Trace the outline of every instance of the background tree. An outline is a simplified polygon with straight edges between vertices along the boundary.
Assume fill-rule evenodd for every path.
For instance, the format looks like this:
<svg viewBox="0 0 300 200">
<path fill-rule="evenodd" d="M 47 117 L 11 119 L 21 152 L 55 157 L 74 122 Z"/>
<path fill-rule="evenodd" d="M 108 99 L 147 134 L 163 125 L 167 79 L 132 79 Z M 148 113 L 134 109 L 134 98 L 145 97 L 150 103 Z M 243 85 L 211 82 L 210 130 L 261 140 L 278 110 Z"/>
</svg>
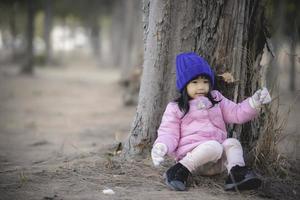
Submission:
<svg viewBox="0 0 300 200">
<path fill-rule="evenodd" d="M 27 6 L 26 1 L 12 0 L 4 0 L 0 2 L 0 15 L 1 17 L 0 24 L 2 35 L 2 39 L 3 45 L 11 54 L 7 56 L 6 57 L 8 61 L 13 62 L 14 62 L 24 56 L 19 53 L 24 49 L 17 48 L 15 42 L 17 38 L 21 33 L 25 32 L 27 20 Z"/>
<path fill-rule="evenodd" d="M 111 39 L 112 37 L 111 43 L 111 47 L 114 57 L 111 58 L 113 66 L 118 67 L 120 67 L 121 63 L 122 49 L 121 47 L 123 43 L 123 32 L 125 28 L 125 22 L 124 24 L 125 14 L 125 1 L 116 0 L 113 5 L 112 18 L 112 24 L 110 32 L 111 32 Z"/>
<path fill-rule="evenodd" d="M 27 35 L 26 50 L 27 48 L 26 55 L 26 60 L 23 66 L 22 67 L 21 72 L 25 74 L 33 74 L 34 68 L 34 35 L 35 27 L 34 23 L 36 10 L 35 11 L 35 6 L 33 0 L 28 0 L 27 3 Z"/>
<path fill-rule="evenodd" d="M 45 60 L 46 64 L 48 64 L 52 62 L 52 49 L 51 37 L 51 32 L 53 24 L 53 1 L 51 0 L 45 0 L 44 3 L 44 10 L 45 14 L 44 21 L 44 31 L 45 49 Z"/>
<path fill-rule="evenodd" d="M 125 82 L 129 80 L 131 73 L 136 66 L 138 62 L 138 57 L 143 54 L 141 52 L 143 51 L 142 38 L 142 26 L 141 19 L 142 11 L 141 0 L 134 0 L 130 1 L 125 1 L 124 9 L 123 30 L 118 29 L 121 33 L 121 44 L 119 47 L 121 51 L 120 63 L 121 73 L 121 82 Z M 140 24 L 139 26 L 136 24 Z"/>
<path fill-rule="evenodd" d="M 283 67 L 289 69 L 289 83 L 287 89 L 296 94 L 296 82 L 297 78 L 296 67 L 296 61 L 298 56 L 296 52 L 296 46 L 299 39 L 300 33 L 300 15 L 298 11 L 300 7 L 300 2 L 295 0 L 288 0 L 284 1 L 278 0 L 268 0 L 267 3 L 266 15 L 268 19 L 269 23 L 270 31 L 272 36 L 271 41 L 272 53 L 274 57 L 273 61 L 271 64 L 272 67 L 268 68 L 267 72 L 269 75 L 267 78 L 267 83 L 269 87 L 274 87 L 274 85 L 277 85 L 278 78 L 277 76 L 279 68 L 280 51 L 285 48 L 286 43 L 289 47 L 285 52 L 288 57 L 290 58 L 290 63 Z"/>
<path fill-rule="evenodd" d="M 0 23 L 1 33 L 1 37 L 7 52 L 8 48 L 11 52 L 11 61 L 21 65 L 21 71 L 31 73 L 33 72 L 33 64 L 36 60 L 36 65 L 42 65 L 52 60 L 55 60 L 55 53 L 52 52 L 52 48 L 51 33 L 53 28 L 57 28 L 59 24 L 65 24 L 67 28 L 74 27 L 84 27 L 84 31 L 90 34 L 91 43 L 92 51 L 97 59 L 100 59 L 101 48 L 102 48 L 101 40 L 107 40 L 101 37 L 101 23 L 104 18 L 109 21 L 112 5 L 115 1 L 103 0 L 91 0 L 87 1 L 83 0 L 78 0 L 74 5 L 74 1 L 66 0 L 47 0 L 43 1 L 29 0 L 4 0 L 0 2 L 0 14 L 1 18 Z M 38 48 L 34 48 L 34 43 L 38 43 Z M 44 42 L 40 42 L 41 38 L 43 38 Z"/>
<path fill-rule="evenodd" d="M 288 0 L 290 1 L 285 1 L 287 5 L 286 6 L 285 18 L 287 23 L 285 23 L 283 28 L 284 30 L 284 34 L 289 38 L 290 48 L 289 54 L 290 60 L 290 74 L 289 89 L 294 92 L 296 92 L 296 59 L 298 55 L 296 53 L 296 47 L 300 32 L 300 15 L 299 10 L 300 6 L 300 2 L 295 0 Z"/>
<path fill-rule="evenodd" d="M 266 39 L 266 31 L 264 28 L 264 9 L 265 1 L 253 0 L 246 0 L 238 1 L 230 0 L 226 1 L 220 0 L 207 0 L 172 1 L 144 0 L 144 15 L 145 23 L 144 27 L 145 39 L 144 67 L 138 105 L 136 115 L 132 126 L 130 135 L 125 144 L 123 153 L 126 157 L 133 155 L 147 155 L 152 143 L 157 138 L 156 131 L 160 123 L 161 117 L 167 103 L 176 97 L 175 88 L 175 71 L 174 62 L 176 54 L 185 51 L 194 51 L 205 57 L 218 74 L 228 71 L 238 80 L 236 82 L 220 89 L 228 97 L 235 101 L 239 101 L 250 95 L 260 86 L 263 79 L 260 75 L 260 63 L 262 52 Z M 243 144 L 248 150 L 252 147 L 258 136 L 260 124 L 263 120 L 258 120 L 241 126 L 232 126 L 230 132 L 235 132 L 237 137 L 241 139 Z"/>
</svg>

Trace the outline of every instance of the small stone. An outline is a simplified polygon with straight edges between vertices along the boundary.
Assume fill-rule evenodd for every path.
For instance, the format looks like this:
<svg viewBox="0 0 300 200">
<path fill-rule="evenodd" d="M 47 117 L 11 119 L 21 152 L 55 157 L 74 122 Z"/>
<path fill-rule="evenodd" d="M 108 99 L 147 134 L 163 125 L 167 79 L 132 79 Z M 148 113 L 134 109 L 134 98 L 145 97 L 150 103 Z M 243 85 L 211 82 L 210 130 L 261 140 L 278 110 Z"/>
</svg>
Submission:
<svg viewBox="0 0 300 200">
<path fill-rule="evenodd" d="M 111 189 L 105 189 L 101 192 L 103 192 L 103 194 L 108 194 L 111 195 L 116 193 Z"/>
</svg>

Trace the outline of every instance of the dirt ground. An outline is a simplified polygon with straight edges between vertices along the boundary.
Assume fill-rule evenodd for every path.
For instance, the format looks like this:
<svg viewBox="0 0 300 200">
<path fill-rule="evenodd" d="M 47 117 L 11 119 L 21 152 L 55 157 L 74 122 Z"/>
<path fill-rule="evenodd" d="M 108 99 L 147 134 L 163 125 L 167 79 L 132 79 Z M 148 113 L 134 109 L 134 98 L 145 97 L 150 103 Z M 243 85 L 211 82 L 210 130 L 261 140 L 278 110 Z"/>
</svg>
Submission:
<svg viewBox="0 0 300 200">
<path fill-rule="evenodd" d="M 69 66 L 52 68 L 39 68 L 33 77 L 18 74 L 17 69 L 13 66 L 2 67 L 0 72 L 0 199 L 40 199 L 54 200 L 67 199 L 171 199 L 223 200 L 228 199 L 266 199 L 266 195 L 260 191 L 249 191 L 240 193 L 232 192 L 224 192 L 223 187 L 224 175 L 210 178 L 204 177 L 193 181 L 188 191 L 184 192 L 178 192 L 170 191 L 165 185 L 162 179 L 162 175 L 167 165 L 157 169 L 153 167 L 150 159 L 141 161 L 123 162 L 116 157 L 111 156 L 114 147 L 127 136 L 135 111 L 135 107 L 123 107 L 121 100 L 122 91 L 117 83 L 119 76 L 117 70 L 96 68 L 93 64 L 87 64 L 83 67 L 77 64 L 70 64 Z M 112 189 L 115 194 L 103 194 L 104 189 Z"/>
</svg>

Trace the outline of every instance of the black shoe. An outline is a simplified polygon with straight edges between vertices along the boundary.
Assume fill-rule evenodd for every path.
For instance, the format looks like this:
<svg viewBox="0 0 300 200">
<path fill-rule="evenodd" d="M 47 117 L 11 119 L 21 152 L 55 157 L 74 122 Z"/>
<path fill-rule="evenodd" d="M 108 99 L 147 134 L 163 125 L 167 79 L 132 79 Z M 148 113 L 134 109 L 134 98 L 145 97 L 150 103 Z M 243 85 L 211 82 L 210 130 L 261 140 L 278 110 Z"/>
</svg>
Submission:
<svg viewBox="0 0 300 200">
<path fill-rule="evenodd" d="M 182 191 L 186 190 L 186 183 L 189 175 L 191 174 L 187 168 L 180 163 L 178 163 L 168 169 L 164 175 L 165 181 L 168 186 L 173 190 Z"/>
<path fill-rule="evenodd" d="M 253 171 L 245 166 L 243 167 L 237 165 L 233 167 L 232 168 L 225 183 L 225 190 L 248 190 L 255 189 L 261 186 L 262 181 L 259 178 Z"/>
</svg>

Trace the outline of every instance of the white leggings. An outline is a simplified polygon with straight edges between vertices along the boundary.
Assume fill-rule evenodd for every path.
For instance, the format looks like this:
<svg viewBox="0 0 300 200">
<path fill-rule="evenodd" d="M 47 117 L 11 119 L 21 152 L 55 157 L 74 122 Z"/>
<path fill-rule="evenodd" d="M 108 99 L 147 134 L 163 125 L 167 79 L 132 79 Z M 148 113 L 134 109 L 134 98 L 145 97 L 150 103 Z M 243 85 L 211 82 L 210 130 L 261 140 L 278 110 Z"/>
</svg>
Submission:
<svg viewBox="0 0 300 200">
<path fill-rule="evenodd" d="M 233 138 L 226 139 L 221 145 L 219 142 L 211 140 L 201 144 L 195 148 L 190 152 L 181 160 L 179 162 L 187 168 L 191 172 L 199 171 L 200 174 L 209 175 L 220 173 L 225 170 L 225 166 L 229 172 L 232 167 L 236 165 L 245 166 L 242 147 L 240 143 L 237 139 Z"/>
</svg>

